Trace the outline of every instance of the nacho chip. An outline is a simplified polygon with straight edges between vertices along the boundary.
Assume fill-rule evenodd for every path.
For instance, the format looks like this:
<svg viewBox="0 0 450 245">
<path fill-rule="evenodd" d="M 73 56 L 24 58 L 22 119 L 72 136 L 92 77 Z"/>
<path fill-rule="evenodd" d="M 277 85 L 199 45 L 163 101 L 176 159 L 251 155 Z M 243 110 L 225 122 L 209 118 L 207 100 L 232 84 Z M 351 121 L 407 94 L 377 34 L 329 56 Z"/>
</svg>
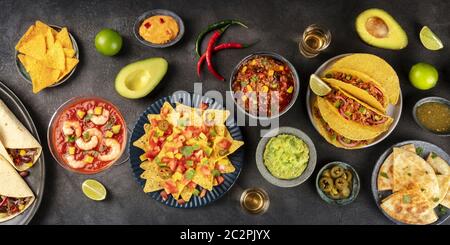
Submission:
<svg viewBox="0 0 450 245">
<path fill-rule="evenodd" d="M 235 172 L 236 169 L 230 160 L 226 157 L 222 159 L 221 159 L 216 162 L 216 169 L 217 169 L 222 173 L 231 173 Z"/>
<path fill-rule="evenodd" d="M 61 74 L 59 78 L 60 81 L 63 78 L 73 70 L 77 64 L 78 64 L 79 60 L 74 58 L 65 58 L 65 63 L 66 67 L 64 71 Z"/>
<path fill-rule="evenodd" d="M 21 38 L 18 42 L 15 47 L 16 51 L 17 49 L 18 51 L 23 44 L 28 42 L 31 38 L 35 36 L 34 33 L 35 26 L 33 25 L 31 26 L 30 26 L 26 32 Z"/>
<path fill-rule="evenodd" d="M 38 21 L 35 22 L 35 29 L 34 31 L 36 35 L 40 34 L 45 36 L 49 29 L 53 35 L 56 31 L 52 28 L 46 24 L 38 20 Z"/>
<path fill-rule="evenodd" d="M 192 181 L 207 190 L 211 191 L 213 187 L 213 180 L 214 178 L 208 165 L 198 165 L 196 169 L 196 172 L 192 180 Z M 205 173 L 209 171 L 209 175 Z"/>
<path fill-rule="evenodd" d="M 66 60 L 64 52 L 62 46 L 60 42 L 56 41 L 52 47 L 48 50 L 46 55 L 45 58 L 45 62 L 46 66 L 55 69 L 57 69 L 61 71 L 65 71 L 66 66 L 65 64 Z"/>
<path fill-rule="evenodd" d="M 73 58 L 75 54 L 75 50 L 71 48 L 63 48 L 64 53 L 67 58 Z"/>
<path fill-rule="evenodd" d="M 188 186 L 187 186 L 182 190 L 180 195 L 182 199 L 186 202 L 188 202 L 191 198 L 195 190 L 196 189 Z"/>
<path fill-rule="evenodd" d="M 73 49 L 73 47 L 68 31 L 66 27 L 65 27 L 60 30 L 56 36 L 56 40 L 60 41 L 62 45 L 62 47 L 66 48 Z"/>
<path fill-rule="evenodd" d="M 38 62 L 39 65 L 30 70 L 30 74 L 32 81 L 33 89 L 33 93 L 37 93 L 41 91 L 43 89 L 56 83 L 60 74 L 59 70 L 49 68 L 45 66 L 42 62 Z"/>
<path fill-rule="evenodd" d="M 219 136 L 215 138 L 213 148 L 214 149 L 211 158 L 213 161 L 217 161 L 224 158 L 233 153 L 244 144 L 244 142 L 235 140 L 230 136 L 226 137 Z M 225 141 L 228 142 L 232 145 L 227 150 L 223 150 L 221 145 L 221 143 Z"/>
<path fill-rule="evenodd" d="M 46 34 L 45 36 L 46 40 L 46 44 L 47 50 L 51 48 L 52 48 L 55 43 L 55 39 L 52 33 L 51 29 L 48 29 Z"/>
<path fill-rule="evenodd" d="M 18 49 L 19 52 L 23 54 L 27 55 L 39 60 L 43 60 L 45 58 L 46 50 L 46 45 L 45 36 L 43 35 L 37 35 L 32 37 L 31 37 L 29 41 L 23 43 Z"/>
</svg>

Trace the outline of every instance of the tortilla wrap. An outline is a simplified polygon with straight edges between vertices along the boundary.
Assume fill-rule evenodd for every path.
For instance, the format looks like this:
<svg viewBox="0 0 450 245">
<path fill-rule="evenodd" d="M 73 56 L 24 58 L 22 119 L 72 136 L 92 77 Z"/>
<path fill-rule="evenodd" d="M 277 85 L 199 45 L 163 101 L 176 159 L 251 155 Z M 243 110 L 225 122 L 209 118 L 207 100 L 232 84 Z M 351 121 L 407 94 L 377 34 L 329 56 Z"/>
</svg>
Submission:
<svg viewBox="0 0 450 245">
<path fill-rule="evenodd" d="M 42 151 L 42 147 L 39 143 L 33 136 L 15 116 L 4 103 L 4 102 L 0 100 L 0 154 L 15 168 L 19 171 L 23 171 L 28 169 L 32 167 L 35 163 L 39 157 Z M 8 153 L 6 149 L 37 149 L 37 152 L 35 156 L 31 165 L 24 164 L 20 167 L 15 166 L 12 159 Z"/>
<path fill-rule="evenodd" d="M 388 117 L 386 121 L 378 125 L 364 125 L 358 122 L 346 119 L 340 114 L 338 109 L 330 102 L 326 99 L 318 96 L 317 101 L 318 106 L 323 118 L 329 125 L 332 129 L 341 135 L 349 139 L 354 140 L 365 140 L 372 139 L 376 137 L 387 130 L 393 121 L 392 117 Z M 374 109 L 345 92 L 341 90 L 341 92 L 350 98 L 356 101 L 365 107 L 369 110 L 374 112 L 379 115 L 382 115 Z"/>
<path fill-rule="evenodd" d="M 416 187 L 418 187 L 426 197 L 431 204 L 438 203 L 440 194 L 439 184 L 435 173 L 432 167 L 422 158 L 416 154 L 399 148 L 394 148 L 393 151 L 394 156 L 393 169 L 393 192 L 399 191 L 405 189 L 410 189 Z"/>
<path fill-rule="evenodd" d="M 438 218 L 434 210 L 430 205 L 426 197 L 419 188 L 415 188 L 411 189 L 406 189 L 396 192 L 388 197 L 382 201 L 381 206 L 384 212 L 394 219 L 407 224 L 412 224 L 421 225 L 430 224 L 436 221 Z"/>
<path fill-rule="evenodd" d="M 361 144 L 355 147 L 347 147 L 343 145 L 337 140 L 332 138 L 325 127 L 326 122 L 322 121 L 324 120 L 320 118 L 313 112 L 316 110 L 322 115 L 319 108 L 318 107 L 317 102 L 317 98 L 313 103 L 312 113 L 314 124 L 318 130 L 319 132 L 326 141 L 335 146 L 339 148 L 350 149 L 357 149 L 362 147 L 368 144 L 373 141 L 373 139 L 367 140 L 367 144 Z"/>
<path fill-rule="evenodd" d="M 388 105 L 389 99 L 386 95 L 384 88 L 377 82 L 372 78 L 365 74 L 351 69 L 341 68 L 337 69 L 330 69 L 324 72 L 326 78 L 329 75 L 337 73 L 341 73 L 345 75 L 349 75 L 353 79 L 359 79 L 366 83 L 373 85 L 377 89 L 382 93 L 381 99 L 383 98 L 382 103 L 378 100 L 372 95 L 367 91 L 352 84 L 338 79 L 327 78 L 322 79 L 334 86 L 338 87 L 381 112 L 385 112 Z"/>
<path fill-rule="evenodd" d="M 24 208 L 24 209 L 17 213 L 13 215 L 2 218 L 0 218 L 0 223 L 11 219 L 17 216 L 22 213 L 29 208 L 34 201 L 35 197 L 33 193 L 26 183 L 12 166 L 0 155 L 0 195 L 8 197 L 17 198 L 22 198 L 31 197 L 31 199 L 28 203 Z"/>
<path fill-rule="evenodd" d="M 393 161 L 394 155 L 392 152 L 385 160 L 381 166 L 379 172 L 377 180 L 377 185 L 378 191 L 381 191 L 392 190 L 393 174 Z M 409 144 L 405 145 L 400 147 L 400 148 L 414 153 L 416 152 L 416 148 L 415 148 L 414 144 Z"/>
<path fill-rule="evenodd" d="M 400 92 L 400 88 L 399 79 L 394 69 L 383 59 L 375 55 L 364 53 L 357 53 L 341 58 L 337 62 L 333 64 L 331 68 L 344 68 L 353 69 L 366 74 L 377 81 L 384 89 L 389 100 L 391 104 L 397 104 Z"/>
</svg>

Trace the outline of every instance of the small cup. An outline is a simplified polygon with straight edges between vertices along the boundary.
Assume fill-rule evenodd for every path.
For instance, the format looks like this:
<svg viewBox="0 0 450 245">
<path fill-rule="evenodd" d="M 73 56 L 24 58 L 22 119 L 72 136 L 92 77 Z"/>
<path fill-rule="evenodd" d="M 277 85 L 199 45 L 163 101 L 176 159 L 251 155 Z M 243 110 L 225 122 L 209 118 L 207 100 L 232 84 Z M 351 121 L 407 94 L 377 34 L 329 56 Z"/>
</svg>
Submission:
<svg viewBox="0 0 450 245">
<path fill-rule="evenodd" d="M 300 52 L 304 57 L 308 58 L 312 58 L 318 55 L 322 51 L 326 49 L 329 45 L 331 41 L 331 32 L 327 29 L 321 26 L 316 24 L 312 24 L 305 29 L 301 38 L 299 42 L 299 48 Z"/>
<path fill-rule="evenodd" d="M 270 200 L 268 195 L 267 192 L 260 188 L 247 188 L 241 195 L 240 200 L 240 204 L 242 208 L 242 209 L 251 214 L 261 214 L 265 213 L 268 209 L 270 204 Z M 256 200 L 254 199 L 260 199 L 258 200 L 254 201 Z M 251 199 L 253 200 L 248 200 Z"/>
</svg>

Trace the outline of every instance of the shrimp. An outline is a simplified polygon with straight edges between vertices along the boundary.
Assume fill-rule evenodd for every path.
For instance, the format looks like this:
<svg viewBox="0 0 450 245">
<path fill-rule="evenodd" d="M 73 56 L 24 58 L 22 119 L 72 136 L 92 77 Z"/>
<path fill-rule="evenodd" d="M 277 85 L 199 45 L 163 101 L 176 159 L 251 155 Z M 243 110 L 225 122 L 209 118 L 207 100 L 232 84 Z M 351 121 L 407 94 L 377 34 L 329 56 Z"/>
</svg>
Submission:
<svg viewBox="0 0 450 245">
<path fill-rule="evenodd" d="M 106 123 L 109 119 L 110 114 L 109 110 L 105 110 L 104 108 L 101 115 L 93 115 L 93 110 L 91 109 L 87 112 L 90 114 L 92 114 L 90 121 L 94 123 L 96 125 L 102 125 L 106 124 Z"/>
<path fill-rule="evenodd" d="M 65 159 L 67 162 L 67 163 L 70 167 L 78 169 L 79 168 L 83 168 L 86 164 L 86 162 L 82 161 L 75 160 L 74 156 L 72 155 L 65 155 Z"/>
<path fill-rule="evenodd" d="M 115 139 L 109 139 L 109 138 L 104 141 L 105 146 L 110 147 L 110 151 L 106 154 L 97 156 L 99 157 L 97 158 L 102 161 L 110 161 L 114 160 L 118 158 L 121 151 L 121 146 L 119 142 Z"/>
<path fill-rule="evenodd" d="M 81 131 L 82 129 L 80 123 L 77 121 L 64 121 L 62 130 L 65 136 L 66 135 L 72 135 L 75 133 L 76 136 L 79 137 L 81 136 Z"/>
<path fill-rule="evenodd" d="M 82 137 L 78 138 L 75 142 L 78 147 L 82 150 L 90 150 L 96 147 L 102 140 L 103 136 L 101 131 L 96 128 L 91 128 L 84 131 L 83 135 L 87 134 L 89 140 L 85 141 L 83 138 L 85 137 Z"/>
</svg>

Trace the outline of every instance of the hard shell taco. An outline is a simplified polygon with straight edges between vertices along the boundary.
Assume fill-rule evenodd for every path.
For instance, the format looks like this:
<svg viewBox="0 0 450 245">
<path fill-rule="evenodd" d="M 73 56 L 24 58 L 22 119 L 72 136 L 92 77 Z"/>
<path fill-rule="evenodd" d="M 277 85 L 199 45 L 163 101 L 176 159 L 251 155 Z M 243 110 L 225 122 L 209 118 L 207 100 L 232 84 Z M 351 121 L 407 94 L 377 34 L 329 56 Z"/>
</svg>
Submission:
<svg viewBox="0 0 450 245">
<path fill-rule="evenodd" d="M 324 76 L 324 81 L 334 86 L 338 87 L 362 101 L 368 104 L 381 112 L 385 112 L 388 105 L 389 99 L 386 95 L 384 88 L 376 81 L 372 78 L 365 74 L 351 69 L 340 68 L 338 69 L 332 69 L 325 71 Z"/>
<path fill-rule="evenodd" d="M 376 137 L 387 130 L 394 119 L 377 111 L 371 107 L 355 98 L 339 88 L 333 87 L 332 91 L 324 97 L 317 97 L 317 105 L 323 118 L 330 126 L 334 131 L 347 138 L 353 140 L 365 140 L 372 139 Z"/>
</svg>

